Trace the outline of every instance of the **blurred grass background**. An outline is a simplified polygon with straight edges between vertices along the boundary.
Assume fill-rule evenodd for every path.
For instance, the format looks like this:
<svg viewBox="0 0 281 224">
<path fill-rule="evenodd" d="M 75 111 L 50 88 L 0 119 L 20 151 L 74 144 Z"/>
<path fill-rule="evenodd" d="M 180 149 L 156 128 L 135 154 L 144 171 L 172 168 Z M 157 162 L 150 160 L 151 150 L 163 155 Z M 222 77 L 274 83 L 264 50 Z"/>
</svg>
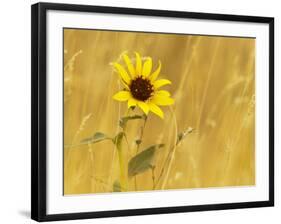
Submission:
<svg viewBox="0 0 281 224">
<path fill-rule="evenodd" d="M 161 168 L 170 148 L 175 143 L 176 133 L 185 130 L 189 127 L 195 128 L 196 132 L 189 135 L 176 150 L 169 175 L 166 183 L 159 185 L 158 189 L 204 188 L 209 187 L 242 186 L 255 184 L 255 39 L 245 38 L 185 35 L 103 31 L 70 29 L 64 29 L 64 145 L 76 144 L 98 131 L 114 136 L 118 131 L 118 120 L 125 112 L 127 108 L 125 103 L 118 103 L 112 99 L 113 94 L 117 92 L 120 87 L 117 74 L 113 72 L 113 68 L 110 63 L 117 60 L 122 52 L 126 51 L 133 57 L 136 50 L 143 56 L 152 56 L 155 70 L 160 59 L 162 63 L 162 73 L 159 77 L 168 78 L 173 84 L 164 88 L 172 93 L 175 103 L 172 107 L 175 117 L 168 107 L 162 107 L 165 114 L 164 121 L 150 113 L 144 135 L 142 149 L 157 143 L 164 143 L 165 147 L 157 154 L 155 164 L 155 177 L 159 176 Z M 64 147 L 64 194 L 74 194 L 111 192 L 114 181 L 118 179 L 119 173 L 118 159 L 113 144 L 105 141 L 93 145 L 68 148 Z M 141 120 L 130 121 L 127 129 L 129 134 L 128 139 L 132 149 L 140 131 Z M 147 171 L 137 176 L 138 184 L 138 190 L 152 190 L 152 184 L 151 171 Z M 128 160 L 134 155 L 135 151 L 130 149 L 127 156 Z M 134 184 L 132 179 L 130 183 L 130 190 L 134 191 Z"/>
</svg>

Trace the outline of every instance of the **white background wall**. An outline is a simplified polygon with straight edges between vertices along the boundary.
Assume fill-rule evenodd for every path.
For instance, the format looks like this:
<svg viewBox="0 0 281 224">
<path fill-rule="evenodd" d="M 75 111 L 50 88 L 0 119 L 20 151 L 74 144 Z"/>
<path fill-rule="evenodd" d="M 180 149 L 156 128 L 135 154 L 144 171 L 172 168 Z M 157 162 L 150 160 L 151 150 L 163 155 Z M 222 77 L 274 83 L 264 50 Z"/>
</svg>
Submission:
<svg viewBox="0 0 281 224">
<path fill-rule="evenodd" d="M 36 1 L 13 0 L 1 1 L 0 12 L 0 223 L 36 223 L 29 218 L 30 212 L 30 5 Z M 281 94 L 280 66 L 280 20 L 280 1 L 276 0 L 259 1 L 233 0 L 229 1 L 223 0 L 173 0 L 169 1 L 159 0 L 70 0 L 59 0 L 63 3 L 69 3 L 146 8 L 202 12 L 267 16 L 275 17 L 275 64 L 275 95 L 276 99 L 275 106 L 275 127 L 276 139 L 275 143 L 276 195 L 276 206 L 272 208 L 242 209 L 238 210 L 218 211 L 146 216 L 141 216 L 78 221 L 60 222 L 61 223 L 96 223 L 105 224 L 120 223 L 124 224 L 135 223 L 224 223 L 230 224 L 235 223 L 280 223 L 281 217 L 281 202 L 279 189 L 281 180 L 280 173 L 280 151 L 281 143 L 279 135 L 281 126 L 279 115 L 281 111 L 281 102 L 279 98 Z"/>
</svg>

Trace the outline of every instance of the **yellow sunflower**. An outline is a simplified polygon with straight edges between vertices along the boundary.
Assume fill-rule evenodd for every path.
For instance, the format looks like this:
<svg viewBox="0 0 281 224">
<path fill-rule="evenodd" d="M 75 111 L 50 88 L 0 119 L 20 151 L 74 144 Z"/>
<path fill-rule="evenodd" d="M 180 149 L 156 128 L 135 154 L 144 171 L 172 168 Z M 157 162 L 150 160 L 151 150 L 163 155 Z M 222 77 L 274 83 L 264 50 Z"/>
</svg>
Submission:
<svg viewBox="0 0 281 224">
<path fill-rule="evenodd" d="M 162 109 L 158 106 L 165 106 L 170 105 L 174 103 L 174 99 L 171 98 L 169 92 L 165 90 L 159 90 L 159 88 L 166 85 L 171 84 L 171 81 L 167 79 L 157 79 L 160 73 L 161 69 L 161 63 L 160 61 L 157 69 L 152 73 L 152 60 L 150 56 L 144 59 L 141 58 L 140 54 L 136 52 L 135 65 L 133 64 L 131 59 L 129 58 L 127 54 L 123 54 L 122 56 L 126 64 L 127 70 L 120 64 L 116 62 L 113 63 L 114 68 L 115 68 L 119 75 L 125 88 L 114 95 L 113 98 L 118 101 L 128 101 L 128 108 L 138 106 L 147 115 L 150 111 L 162 118 L 165 118 Z"/>
</svg>

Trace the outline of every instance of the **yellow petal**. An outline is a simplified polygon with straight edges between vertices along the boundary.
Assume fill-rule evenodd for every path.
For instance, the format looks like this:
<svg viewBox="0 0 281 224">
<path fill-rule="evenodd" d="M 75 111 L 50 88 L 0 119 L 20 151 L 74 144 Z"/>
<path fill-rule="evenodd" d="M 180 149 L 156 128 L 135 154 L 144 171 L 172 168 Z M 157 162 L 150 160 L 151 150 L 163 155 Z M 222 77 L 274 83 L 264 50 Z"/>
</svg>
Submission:
<svg viewBox="0 0 281 224">
<path fill-rule="evenodd" d="M 138 101 L 137 104 L 143 111 L 143 112 L 147 115 L 149 111 L 149 107 L 148 104 L 141 101 Z"/>
<path fill-rule="evenodd" d="M 114 99 L 118 101 L 127 101 L 131 96 L 131 94 L 127 91 L 120 91 L 114 95 L 113 98 Z"/>
<path fill-rule="evenodd" d="M 149 102 L 149 107 L 150 111 L 151 111 L 163 119 L 164 118 L 164 114 L 162 110 L 155 104 L 151 102 Z"/>
<path fill-rule="evenodd" d="M 146 77 L 150 75 L 152 67 L 152 60 L 149 56 L 144 63 L 142 72 L 142 76 Z"/>
<path fill-rule="evenodd" d="M 167 79 L 158 79 L 160 80 L 156 80 L 153 84 L 154 88 L 157 89 L 165 85 L 170 84 L 171 84 L 171 81 Z"/>
<path fill-rule="evenodd" d="M 172 105 L 174 103 L 174 99 L 173 99 L 169 97 L 157 95 L 155 95 L 152 99 L 152 101 L 151 102 L 156 104 L 157 105 L 165 106 L 168 105 Z"/>
<path fill-rule="evenodd" d="M 160 73 L 161 69 L 161 63 L 159 60 L 159 65 L 157 69 L 151 74 L 150 79 L 153 83 L 157 78 Z"/>
<path fill-rule="evenodd" d="M 130 59 L 127 54 L 123 54 L 123 58 L 128 68 L 129 72 L 130 73 L 132 78 L 136 77 L 135 76 L 135 72 L 136 74 L 135 69 Z"/>
<path fill-rule="evenodd" d="M 155 92 L 155 95 L 165 96 L 168 97 L 172 95 L 168 92 L 169 91 L 164 90 L 159 90 Z"/>
<path fill-rule="evenodd" d="M 124 85 L 125 89 L 130 90 L 130 89 L 127 83 L 125 83 L 125 81 L 121 79 L 122 84 Z"/>
<path fill-rule="evenodd" d="M 128 74 L 124 68 L 123 67 L 123 66 L 118 63 L 113 63 L 113 64 L 115 68 L 118 72 L 120 76 L 124 81 L 125 83 L 130 84 L 131 79 L 130 78 Z"/>
<path fill-rule="evenodd" d="M 139 75 L 140 77 L 142 69 L 142 64 L 141 55 L 140 57 L 139 53 L 135 52 L 136 56 L 136 75 Z"/>
<path fill-rule="evenodd" d="M 136 106 L 137 102 L 134 98 L 130 98 L 128 101 L 128 108 L 135 106 Z"/>
</svg>

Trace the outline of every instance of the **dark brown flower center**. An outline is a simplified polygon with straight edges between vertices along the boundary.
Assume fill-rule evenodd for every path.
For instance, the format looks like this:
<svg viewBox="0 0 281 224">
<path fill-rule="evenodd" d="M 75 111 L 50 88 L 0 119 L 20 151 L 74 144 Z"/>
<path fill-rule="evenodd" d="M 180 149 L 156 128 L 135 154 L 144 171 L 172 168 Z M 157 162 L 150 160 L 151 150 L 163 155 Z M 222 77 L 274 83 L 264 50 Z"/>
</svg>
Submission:
<svg viewBox="0 0 281 224">
<path fill-rule="evenodd" d="M 145 101 L 152 95 L 153 91 L 153 87 L 149 80 L 139 76 L 131 82 L 130 86 L 130 90 L 133 97 L 138 100 Z"/>
</svg>

